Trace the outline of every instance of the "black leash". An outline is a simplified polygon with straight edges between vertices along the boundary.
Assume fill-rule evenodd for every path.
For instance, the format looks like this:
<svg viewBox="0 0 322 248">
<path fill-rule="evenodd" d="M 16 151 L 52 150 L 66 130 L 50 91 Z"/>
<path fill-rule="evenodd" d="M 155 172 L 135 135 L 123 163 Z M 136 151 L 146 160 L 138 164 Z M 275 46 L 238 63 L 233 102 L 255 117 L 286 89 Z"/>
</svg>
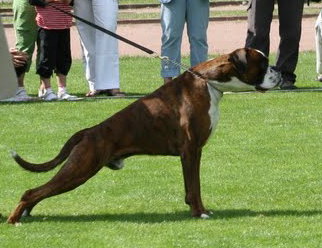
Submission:
<svg viewBox="0 0 322 248">
<path fill-rule="evenodd" d="M 155 54 L 158 55 L 155 52 L 132 41 L 125 38 L 113 32 L 108 30 L 89 21 L 73 14 L 62 9 L 54 5 L 55 4 L 48 3 L 48 5 L 57 10 L 76 19 L 81 21 L 94 28 L 103 32 L 104 33 L 109 35 L 128 44 L 137 48 L 151 55 Z"/>
</svg>

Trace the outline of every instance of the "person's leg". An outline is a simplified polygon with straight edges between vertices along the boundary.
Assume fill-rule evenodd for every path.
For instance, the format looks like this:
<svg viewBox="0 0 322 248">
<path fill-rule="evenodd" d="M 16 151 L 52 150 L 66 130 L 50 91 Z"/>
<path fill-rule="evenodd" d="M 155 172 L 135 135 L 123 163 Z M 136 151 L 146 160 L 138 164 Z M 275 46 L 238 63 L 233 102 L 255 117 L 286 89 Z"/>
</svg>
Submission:
<svg viewBox="0 0 322 248">
<path fill-rule="evenodd" d="M 58 35 L 57 47 L 56 51 L 57 51 L 55 71 L 57 75 L 62 75 L 58 77 L 60 77 L 65 80 L 58 81 L 58 87 L 62 88 L 66 88 L 66 81 L 65 79 L 69 72 L 71 67 L 72 61 L 70 43 L 70 29 L 65 29 L 63 30 L 59 30 Z"/>
<path fill-rule="evenodd" d="M 119 62 L 118 41 L 117 39 L 102 32 L 97 29 L 95 33 L 96 55 L 95 73 L 96 77 L 95 88 L 97 90 L 115 89 L 119 89 L 120 85 L 119 78 Z M 93 0 L 93 8 L 95 24 L 96 24 L 112 32 L 116 32 L 117 23 L 118 7 L 118 0 Z"/>
<path fill-rule="evenodd" d="M 182 35 L 184 27 L 185 22 L 186 10 L 186 0 L 182 0 L 178 1 L 174 0 L 169 3 L 163 4 L 161 6 L 161 19 L 162 35 L 161 39 L 162 43 L 161 48 L 161 55 L 169 58 L 169 60 L 162 60 L 161 67 L 161 76 L 165 79 L 165 83 L 172 79 L 171 78 L 176 76 L 180 74 L 180 66 L 176 65 L 170 61 L 173 61 L 178 64 L 182 63 L 181 62 L 181 51 Z"/>
<path fill-rule="evenodd" d="M 39 96 L 45 100 L 56 100 L 57 98 L 56 94 L 54 94 L 51 88 L 51 84 L 50 79 L 55 68 L 56 55 L 57 33 L 55 30 L 46 30 L 42 28 L 39 28 L 38 37 L 37 42 L 39 50 L 39 61 L 37 65 L 37 73 L 40 77 L 40 81 L 43 88 L 39 92 Z"/>
<path fill-rule="evenodd" d="M 71 52 L 70 45 L 70 29 L 59 30 L 59 40 L 57 44 L 57 51 L 56 70 L 58 90 L 57 94 L 58 98 L 58 99 L 69 100 L 76 98 L 76 96 L 68 94 L 67 87 L 67 76 L 70 70 L 72 62 Z"/>
<path fill-rule="evenodd" d="M 321 82 L 322 82 L 322 11 L 321 11 L 316 21 L 315 27 L 315 31 L 316 51 L 316 71 L 318 75 L 317 80 Z"/>
<path fill-rule="evenodd" d="M 82 48 L 84 55 L 85 72 L 86 78 L 88 82 L 90 91 L 94 91 L 94 85 L 96 80 L 95 77 L 95 56 L 96 58 L 95 49 L 95 29 L 84 23 L 76 19 L 77 28 L 80 36 Z M 92 5 L 92 0 L 82 0 L 80 1 L 74 1 L 74 13 L 78 16 L 80 16 L 85 19 L 91 22 L 94 22 L 94 17 Z"/>
<path fill-rule="evenodd" d="M 270 29 L 272 18 L 274 6 L 274 0 L 250 0 L 248 8 L 248 25 L 246 41 L 245 47 L 248 47 L 260 50 L 261 51 L 268 56 L 269 55 L 270 41 Z"/>
<path fill-rule="evenodd" d="M 295 71 L 298 59 L 300 42 L 301 37 L 303 9 L 304 5 L 304 0 L 295 0 L 291 1 L 283 0 L 278 0 L 278 9 L 280 25 L 279 31 L 281 39 L 277 53 L 276 66 L 282 73 L 283 82 L 280 89 L 293 89 L 297 88 L 294 85 L 296 78 Z"/>
<path fill-rule="evenodd" d="M 190 62 L 192 67 L 202 62 L 207 60 L 208 56 L 207 32 L 209 20 L 209 0 L 198 0 L 200 1 L 192 0 L 187 0 L 187 29 L 190 45 Z"/>
<path fill-rule="evenodd" d="M 22 67 L 16 69 L 18 86 L 17 96 L 22 96 L 20 97 L 29 98 L 24 87 L 24 83 L 25 73 L 29 71 L 31 63 L 37 37 L 37 26 L 35 20 L 36 13 L 35 8 L 28 3 L 28 1 L 22 0 L 13 0 L 13 21 L 16 39 L 15 49 L 25 52 L 29 55 L 27 63 Z"/>
</svg>

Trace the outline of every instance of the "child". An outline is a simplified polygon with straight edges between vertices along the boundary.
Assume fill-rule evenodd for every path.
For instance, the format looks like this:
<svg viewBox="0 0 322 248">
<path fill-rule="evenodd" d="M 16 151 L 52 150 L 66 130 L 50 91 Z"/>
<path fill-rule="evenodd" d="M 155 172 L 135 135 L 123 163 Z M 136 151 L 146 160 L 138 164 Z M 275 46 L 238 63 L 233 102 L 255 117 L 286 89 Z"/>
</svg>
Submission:
<svg viewBox="0 0 322 248">
<path fill-rule="evenodd" d="M 71 66 L 72 60 L 70 46 L 70 28 L 72 25 L 72 17 L 48 5 L 49 3 L 67 12 L 71 12 L 71 4 L 72 0 L 29 0 L 29 3 L 36 6 L 36 22 L 39 27 L 37 41 L 39 52 L 39 61 L 37 65 L 37 72 L 40 76 L 41 84 L 38 96 L 47 101 L 50 101 L 58 99 L 64 99 L 69 100 L 76 97 L 68 94 L 66 88 L 66 78 Z M 53 73 L 54 71 L 57 75 L 58 93 L 57 96 L 51 88 L 51 84 L 50 79 Z"/>
</svg>

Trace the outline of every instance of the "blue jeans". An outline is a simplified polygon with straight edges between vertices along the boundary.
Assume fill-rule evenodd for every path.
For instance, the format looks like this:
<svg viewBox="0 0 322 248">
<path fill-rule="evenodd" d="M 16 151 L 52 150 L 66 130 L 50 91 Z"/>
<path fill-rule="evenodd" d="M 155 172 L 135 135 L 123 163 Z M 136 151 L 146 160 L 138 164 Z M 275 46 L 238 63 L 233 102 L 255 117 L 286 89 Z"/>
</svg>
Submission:
<svg viewBox="0 0 322 248">
<path fill-rule="evenodd" d="M 207 60 L 208 55 L 207 32 L 209 17 L 209 0 L 173 0 L 169 3 L 162 4 L 161 9 L 162 44 L 161 49 L 161 55 L 166 56 L 177 63 L 181 63 L 181 47 L 183 31 L 185 23 L 187 23 L 187 30 L 190 46 L 190 60 L 191 66 L 193 66 Z M 161 77 L 173 77 L 180 74 L 180 67 L 168 61 L 162 61 Z"/>
</svg>

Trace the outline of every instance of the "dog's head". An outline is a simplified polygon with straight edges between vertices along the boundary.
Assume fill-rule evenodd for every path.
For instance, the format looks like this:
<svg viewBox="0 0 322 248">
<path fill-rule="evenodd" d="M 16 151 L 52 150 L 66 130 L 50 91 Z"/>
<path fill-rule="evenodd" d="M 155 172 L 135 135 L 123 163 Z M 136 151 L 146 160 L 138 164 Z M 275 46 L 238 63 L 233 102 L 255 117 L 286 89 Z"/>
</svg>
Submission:
<svg viewBox="0 0 322 248">
<path fill-rule="evenodd" d="M 200 73 L 208 78 L 208 83 L 212 86 L 223 92 L 228 91 L 247 91 L 252 90 L 265 91 L 273 88 L 279 85 L 282 81 L 280 72 L 279 72 L 273 67 L 268 65 L 268 58 L 261 52 L 257 50 L 248 48 L 242 48 L 236 50 L 229 54 L 221 56 L 213 60 L 207 61 L 204 67 L 206 70 Z M 196 69 L 198 69 L 197 65 Z"/>
</svg>

